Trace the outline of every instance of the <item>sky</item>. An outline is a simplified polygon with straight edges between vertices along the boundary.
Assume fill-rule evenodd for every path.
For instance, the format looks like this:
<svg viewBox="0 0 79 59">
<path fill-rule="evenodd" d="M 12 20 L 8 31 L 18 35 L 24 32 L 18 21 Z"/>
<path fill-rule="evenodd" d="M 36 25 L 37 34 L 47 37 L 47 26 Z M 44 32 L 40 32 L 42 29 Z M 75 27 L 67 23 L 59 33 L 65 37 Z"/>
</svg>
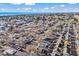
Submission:
<svg viewBox="0 0 79 59">
<path fill-rule="evenodd" d="M 79 3 L 79 0 L 0 0 L 0 3 Z"/>
<path fill-rule="evenodd" d="M 51 13 L 56 12 L 79 12 L 79 3 L 0 3 L 0 12 L 37 12 L 41 13 L 42 12 L 46 12 L 48 13 L 51 12 L 49 13 L 53 12 Z"/>
</svg>

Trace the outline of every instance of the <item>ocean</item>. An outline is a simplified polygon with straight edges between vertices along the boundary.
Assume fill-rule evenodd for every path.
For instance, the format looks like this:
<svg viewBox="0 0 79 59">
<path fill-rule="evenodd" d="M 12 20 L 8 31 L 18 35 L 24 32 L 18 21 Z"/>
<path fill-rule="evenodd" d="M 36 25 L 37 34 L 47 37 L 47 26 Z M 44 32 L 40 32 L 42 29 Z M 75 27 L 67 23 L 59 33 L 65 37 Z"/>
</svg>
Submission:
<svg viewBox="0 0 79 59">
<path fill-rule="evenodd" d="M 15 15 L 19 15 L 30 14 L 41 14 L 43 13 L 33 12 L 0 12 L 0 16 L 6 16 Z"/>
<path fill-rule="evenodd" d="M 0 16 L 4 16 L 17 15 L 23 15 L 28 14 L 26 15 L 31 14 L 50 14 L 51 12 L 0 12 Z M 54 13 L 73 13 L 74 14 L 79 12 L 52 12 Z"/>
</svg>

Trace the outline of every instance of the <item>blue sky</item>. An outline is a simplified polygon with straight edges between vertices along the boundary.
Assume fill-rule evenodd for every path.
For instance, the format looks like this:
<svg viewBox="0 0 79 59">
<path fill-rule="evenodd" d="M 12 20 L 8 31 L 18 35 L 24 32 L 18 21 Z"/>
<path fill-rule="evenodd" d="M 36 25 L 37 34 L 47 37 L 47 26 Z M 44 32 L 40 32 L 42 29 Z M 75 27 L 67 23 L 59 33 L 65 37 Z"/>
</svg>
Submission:
<svg viewBox="0 0 79 59">
<path fill-rule="evenodd" d="M 0 12 L 79 12 L 79 3 L 33 3 L 27 4 L 23 3 L 19 4 L 9 3 L 0 3 Z"/>
</svg>

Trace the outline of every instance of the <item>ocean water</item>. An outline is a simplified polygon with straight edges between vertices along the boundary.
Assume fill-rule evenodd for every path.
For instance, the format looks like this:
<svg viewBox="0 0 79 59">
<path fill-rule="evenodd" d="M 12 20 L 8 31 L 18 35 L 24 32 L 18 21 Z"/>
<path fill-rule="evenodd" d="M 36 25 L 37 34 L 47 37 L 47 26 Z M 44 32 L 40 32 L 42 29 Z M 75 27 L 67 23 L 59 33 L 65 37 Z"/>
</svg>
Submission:
<svg viewBox="0 0 79 59">
<path fill-rule="evenodd" d="M 0 12 L 0 16 L 6 16 L 15 15 L 19 15 L 30 14 L 40 14 L 42 13 L 34 12 Z"/>
<path fill-rule="evenodd" d="M 18 15 L 31 14 L 48 14 L 53 13 L 51 12 L 0 12 L 0 16 L 7 16 L 14 15 Z M 54 13 L 76 13 L 78 12 L 52 12 Z"/>
</svg>

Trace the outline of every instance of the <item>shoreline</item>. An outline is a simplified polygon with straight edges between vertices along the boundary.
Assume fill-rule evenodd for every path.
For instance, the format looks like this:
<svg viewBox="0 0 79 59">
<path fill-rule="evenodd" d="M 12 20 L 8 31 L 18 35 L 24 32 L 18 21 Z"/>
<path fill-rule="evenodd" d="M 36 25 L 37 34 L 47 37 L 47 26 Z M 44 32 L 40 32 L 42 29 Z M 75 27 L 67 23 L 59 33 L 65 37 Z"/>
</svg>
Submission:
<svg viewBox="0 0 79 59">
<path fill-rule="evenodd" d="M 59 12 L 55 13 L 32 13 L 20 14 L 7 14 L 7 13 L 3 15 L 0 15 L 0 17 L 4 17 L 17 16 L 21 16 L 25 15 L 23 16 L 28 15 L 26 16 L 33 15 L 49 15 L 62 14 L 79 14 L 79 12 Z M 1 12 L 0 11 L 0 13 L 1 13 Z M 5 13 L 5 12 L 4 11 L 4 13 Z M 15 13 L 15 12 L 14 11 L 14 13 Z M 19 12 L 18 11 L 18 13 L 19 13 Z"/>
</svg>

